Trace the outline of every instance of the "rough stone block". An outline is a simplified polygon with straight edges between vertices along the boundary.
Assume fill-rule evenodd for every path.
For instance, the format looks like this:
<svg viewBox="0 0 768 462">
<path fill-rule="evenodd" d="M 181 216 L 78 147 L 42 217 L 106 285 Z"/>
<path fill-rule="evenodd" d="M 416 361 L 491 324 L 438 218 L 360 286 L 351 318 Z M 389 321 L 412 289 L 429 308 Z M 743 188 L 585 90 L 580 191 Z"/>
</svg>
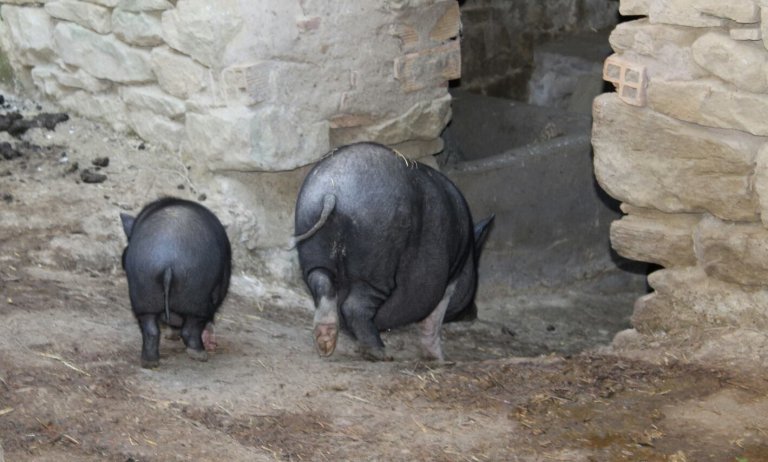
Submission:
<svg viewBox="0 0 768 462">
<path fill-rule="evenodd" d="M 416 51 L 421 43 L 421 39 L 418 30 L 411 25 L 399 23 L 400 24 L 392 24 L 389 30 L 390 34 L 399 38 L 401 42 L 401 47 L 403 51 L 410 52 Z"/>
<path fill-rule="evenodd" d="M 112 8 L 116 7 L 119 4 L 120 0 L 83 0 L 85 1 L 106 7 Z"/>
<path fill-rule="evenodd" d="M 394 62 L 394 78 L 400 81 L 404 92 L 408 93 L 417 91 L 427 87 L 443 84 L 449 80 L 458 79 L 461 75 L 461 64 L 460 45 L 457 39 L 446 44 L 417 52 L 407 54 L 402 57 L 396 58 Z"/>
<path fill-rule="evenodd" d="M 337 146 L 365 140 L 374 141 L 387 145 L 394 145 L 411 140 L 431 141 L 439 137 L 441 132 L 451 118 L 450 95 L 445 95 L 444 97 L 429 101 L 417 103 L 406 112 L 398 117 L 378 122 L 371 125 L 358 126 L 349 128 L 340 128 L 331 130 L 331 145 Z"/>
<path fill-rule="evenodd" d="M 652 24 L 646 19 L 620 23 L 611 33 L 609 41 L 613 49 L 625 59 L 645 66 L 650 79 L 657 77 L 669 80 L 692 80 L 706 75 L 705 71 L 698 66 L 693 58 L 691 47 L 694 42 L 706 29 L 701 29 L 666 25 Z"/>
<path fill-rule="evenodd" d="M 51 71 L 52 66 L 36 66 L 30 71 L 31 78 L 38 90 L 42 91 L 45 95 L 54 100 L 61 99 L 68 91 L 60 85 L 57 79 L 53 75 Z"/>
<path fill-rule="evenodd" d="M 43 9 L 3 5 L 0 9 L 0 15 L 7 28 L 9 41 L 7 51 L 14 55 L 22 64 L 29 65 L 41 64 L 51 62 L 55 54 L 53 48 L 53 21 Z"/>
<path fill-rule="evenodd" d="M 620 0 L 620 4 L 619 9 L 620 14 L 626 16 L 648 16 L 650 10 L 650 6 L 651 0 Z"/>
<path fill-rule="evenodd" d="M 729 29 L 729 33 L 730 37 L 734 40 L 743 41 L 762 41 L 762 32 L 760 24 L 750 24 L 746 25 L 734 26 Z"/>
<path fill-rule="evenodd" d="M 243 25 L 243 17 L 241 13 L 238 0 L 218 0 L 215 8 L 210 8 L 209 0 L 179 0 L 175 9 L 165 11 L 162 15 L 163 38 L 170 47 L 190 56 L 209 67 L 215 67 L 221 64 L 225 49 Z"/>
<path fill-rule="evenodd" d="M 600 185 L 613 197 L 638 207 L 653 208 L 669 213 L 695 213 L 706 211 L 723 218 L 739 221 L 755 221 L 759 219 L 757 201 L 751 183 L 754 160 L 762 144 L 762 139 L 734 131 L 713 130 L 679 121 L 647 109 L 633 107 L 622 103 L 616 94 L 605 94 L 596 98 L 593 109 L 594 122 L 592 135 L 595 174 Z"/>
<path fill-rule="evenodd" d="M 761 219 L 764 225 L 768 228 L 768 143 L 759 150 L 756 158 L 756 162 L 754 178 L 754 189 L 758 199 L 759 206 L 761 213 Z"/>
<path fill-rule="evenodd" d="M 627 215 L 611 224 L 610 233 L 612 247 L 623 257 L 634 260 L 658 264 L 667 268 L 685 266 L 692 266 L 696 264 L 696 259 L 693 246 L 693 229 L 702 217 L 696 214 L 668 214 L 646 210 L 635 214 Z"/>
<path fill-rule="evenodd" d="M 184 124 L 169 119 L 152 111 L 142 110 L 133 110 L 128 113 L 128 123 L 131 129 L 141 138 L 149 142 L 163 147 L 174 152 L 179 148 L 184 137 L 184 133 L 185 129 Z"/>
<path fill-rule="evenodd" d="M 127 122 L 127 113 L 125 105 L 119 96 L 115 94 L 99 94 L 95 95 L 82 91 L 77 91 L 57 101 L 60 106 L 67 110 L 84 117 L 107 122 L 118 132 L 127 132 L 129 128 Z"/>
<path fill-rule="evenodd" d="M 119 94 L 128 107 L 139 109 L 156 114 L 160 116 L 172 119 L 182 116 L 186 110 L 186 106 L 184 101 L 165 93 L 157 87 L 153 86 L 145 86 L 141 87 L 122 87 Z"/>
<path fill-rule="evenodd" d="M 429 33 L 429 38 L 434 42 L 438 43 L 447 41 L 458 36 L 461 28 L 460 12 L 459 3 L 455 1 L 449 1 L 444 3 L 446 9 L 438 19 L 432 28 Z M 430 10 L 433 16 L 437 13 L 432 7 Z"/>
<path fill-rule="evenodd" d="M 692 2 L 694 8 L 702 13 L 717 17 L 729 19 L 741 23 L 756 23 L 760 21 L 760 8 L 755 0 L 730 0 L 726 1 L 720 0 L 695 0 Z"/>
<path fill-rule="evenodd" d="M 761 33 L 763 40 L 764 46 L 768 49 L 768 4 L 762 1 L 761 6 L 761 24 L 760 22 Z"/>
<path fill-rule="evenodd" d="M 693 55 L 698 65 L 720 78 L 733 84 L 738 88 L 757 93 L 765 93 L 768 89 L 768 51 L 761 44 L 746 42 L 735 41 L 728 34 L 719 32 L 710 32 L 701 36 L 693 45 Z"/>
<path fill-rule="evenodd" d="M 131 83 L 146 82 L 156 80 L 150 65 L 150 53 L 144 50 L 131 47 L 121 42 L 113 36 L 106 36 L 98 34 L 75 24 L 61 22 L 54 29 L 54 43 L 61 59 L 68 64 L 80 67 L 95 77 L 123 83 Z"/>
<path fill-rule="evenodd" d="M 700 267 L 667 269 L 654 272 L 648 278 L 649 284 L 656 291 L 637 300 L 632 320 L 633 325 L 640 333 L 651 333 L 695 328 L 704 330 L 710 327 L 743 327 L 762 329 L 768 328 L 768 313 L 765 308 L 768 304 L 768 290 L 763 289 L 751 290 L 732 284 L 708 277 Z"/>
<path fill-rule="evenodd" d="M 113 11 L 112 16 L 112 26 L 114 34 L 123 41 L 129 44 L 147 47 L 160 45 L 164 43 L 162 37 L 162 27 L 160 17 L 158 13 L 134 12 L 127 11 L 118 8 Z"/>
<path fill-rule="evenodd" d="M 1 2 L 5 4 L 16 5 L 33 5 L 35 6 L 47 3 L 50 1 L 55 1 L 53 0 L 3 0 L 3 2 Z"/>
<path fill-rule="evenodd" d="M 243 107 L 237 107 L 214 109 L 207 114 L 188 113 L 186 117 L 186 150 L 202 159 L 207 159 L 210 170 L 271 171 L 290 170 L 310 163 L 316 160 L 330 148 L 328 137 L 328 121 L 312 121 L 312 115 L 289 107 L 268 105 L 254 109 Z"/>
<path fill-rule="evenodd" d="M 654 79 L 649 82 L 648 91 L 648 105 L 655 110 L 675 118 L 705 126 L 738 130 L 761 136 L 768 136 L 768 126 L 765 122 L 768 118 L 768 95 L 740 91 L 718 80 L 712 79 L 704 79 L 693 81 L 669 81 Z"/>
<path fill-rule="evenodd" d="M 668 24 L 695 27 L 722 27 L 727 22 L 722 18 L 705 14 L 696 8 L 697 2 L 708 3 L 704 0 L 650 0 L 649 11 L 648 16 L 651 23 L 660 24 Z"/>
<path fill-rule="evenodd" d="M 699 264 L 709 276 L 723 281 L 745 286 L 768 287 L 768 230 L 762 224 L 725 222 L 713 217 L 707 217 L 700 222 L 695 233 L 695 245 Z"/>
<path fill-rule="evenodd" d="M 125 11 L 139 12 L 144 11 L 160 11 L 174 8 L 174 4 L 167 0 L 106 0 L 113 2 L 118 1 L 119 8 Z"/>
<path fill-rule="evenodd" d="M 205 88 L 209 72 L 207 68 L 185 55 L 176 52 L 167 47 L 161 47 L 151 50 L 151 66 L 156 75 L 161 88 L 168 93 L 179 98 L 185 99 Z"/>
<path fill-rule="evenodd" d="M 91 93 L 97 93 L 107 91 L 111 85 L 108 81 L 100 80 L 80 69 L 74 72 L 69 72 L 64 70 L 57 66 L 47 65 L 34 67 L 31 72 L 32 79 L 39 88 L 50 97 L 57 100 L 66 94 L 77 89 L 85 90 Z"/>
<path fill-rule="evenodd" d="M 73 22 L 101 34 L 105 34 L 111 32 L 111 12 L 108 8 L 87 2 L 75 0 L 56 0 L 45 4 L 45 11 L 55 18 Z"/>
</svg>

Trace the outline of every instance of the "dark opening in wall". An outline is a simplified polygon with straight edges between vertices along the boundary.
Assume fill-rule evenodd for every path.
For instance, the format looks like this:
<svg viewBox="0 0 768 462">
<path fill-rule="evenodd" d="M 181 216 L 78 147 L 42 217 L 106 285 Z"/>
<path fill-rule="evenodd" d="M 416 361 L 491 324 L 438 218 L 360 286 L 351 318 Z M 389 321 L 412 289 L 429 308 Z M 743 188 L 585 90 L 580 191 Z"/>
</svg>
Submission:
<svg viewBox="0 0 768 462">
<path fill-rule="evenodd" d="M 629 328 L 634 300 L 647 291 L 645 265 L 620 258 L 610 247 L 610 223 L 620 217 L 619 203 L 603 192 L 594 180 L 591 144 L 591 102 L 606 89 L 602 76 L 603 61 L 612 53 L 607 38 L 618 21 L 618 2 L 602 0 L 564 1 L 468 1 L 462 2 L 462 79 L 453 85 L 453 120 L 444 134 L 446 149 L 439 159 L 445 172 L 455 181 L 468 199 L 476 219 L 495 212 L 496 223 L 481 260 L 479 301 L 481 321 L 499 325 L 519 347 L 519 354 L 539 354 L 553 351 L 571 353 L 609 343 L 617 331 Z"/>
</svg>

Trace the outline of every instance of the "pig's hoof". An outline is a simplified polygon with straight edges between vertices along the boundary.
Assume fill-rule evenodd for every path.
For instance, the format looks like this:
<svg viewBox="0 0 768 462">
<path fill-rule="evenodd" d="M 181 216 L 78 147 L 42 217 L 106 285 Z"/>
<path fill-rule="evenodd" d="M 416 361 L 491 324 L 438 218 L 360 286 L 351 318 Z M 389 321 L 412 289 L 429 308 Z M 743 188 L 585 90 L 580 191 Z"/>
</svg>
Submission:
<svg viewBox="0 0 768 462">
<path fill-rule="evenodd" d="M 338 336 L 338 327 L 334 324 L 319 324 L 314 327 L 315 345 L 320 356 L 325 357 L 331 356 L 335 350 Z"/>
<path fill-rule="evenodd" d="M 208 355 L 206 351 L 204 350 L 197 350 L 189 348 L 186 349 L 187 353 L 189 357 L 195 360 L 199 361 L 204 362 L 208 360 Z"/>
<path fill-rule="evenodd" d="M 202 342 L 206 351 L 214 351 L 218 345 L 212 327 L 210 330 L 207 326 L 202 334 Z"/>
<path fill-rule="evenodd" d="M 159 359 L 149 360 L 141 358 L 141 367 L 147 369 L 154 369 L 158 367 L 159 367 Z"/>
<path fill-rule="evenodd" d="M 381 361 L 392 361 L 395 359 L 386 353 L 385 349 L 381 348 L 377 348 L 361 347 L 359 351 L 363 359 L 374 362 Z"/>
</svg>

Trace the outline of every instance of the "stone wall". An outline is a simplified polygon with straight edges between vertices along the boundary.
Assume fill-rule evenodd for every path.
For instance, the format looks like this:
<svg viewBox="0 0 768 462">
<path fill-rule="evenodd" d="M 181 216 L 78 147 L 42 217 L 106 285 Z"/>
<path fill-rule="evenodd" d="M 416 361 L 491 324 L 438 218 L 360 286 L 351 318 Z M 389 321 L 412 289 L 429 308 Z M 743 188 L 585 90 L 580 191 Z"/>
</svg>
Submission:
<svg viewBox="0 0 768 462">
<path fill-rule="evenodd" d="M 2 0 L 0 38 L 18 77 L 27 89 L 37 91 L 71 112 L 106 121 L 118 130 L 131 130 L 146 140 L 174 150 L 180 148 L 213 170 L 266 171 L 288 170 L 311 163 L 333 146 L 363 139 L 381 141 L 415 157 L 436 153 L 443 147 L 438 136 L 450 118 L 450 100 L 446 81 L 460 77 L 459 8 L 456 0 L 349 0 L 337 2 L 310 0 L 220 0 L 214 3 L 202 0 Z"/>
<path fill-rule="evenodd" d="M 461 9 L 463 26 L 462 41 L 463 68 L 461 82 L 462 89 L 491 96 L 503 97 L 521 101 L 528 101 L 528 84 L 534 70 L 534 47 L 567 34 L 609 29 L 618 22 L 617 0 L 470 0 L 462 3 Z"/>
<path fill-rule="evenodd" d="M 755 0 L 621 0 L 621 13 L 644 18 L 618 25 L 609 39 L 616 54 L 606 60 L 605 77 L 617 85 L 618 91 L 595 99 L 593 137 L 595 173 L 600 184 L 609 194 L 623 202 L 624 217 L 612 225 L 611 244 L 622 256 L 663 266 L 647 278 L 654 292 L 637 300 L 632 324 L 641 334 L 687 335 L 694 331 L 712 336 L 719 332 L 743 329 L 757 333 L 768 328 L 768 79 L 768 3 Z"/>
<path fill-rule="evenodd" d="M 6 57 L 25 92 L 53 101 L 67 111 L 107 123 L 119 131 L 134 132 L 160 149 L 172 151 L 175 164 L 181 156 L 197 191 L 205 191 L 208 204 L 219 211 L 236 249 L 237 269 L 283 281 L 297 276 L 295 253 L 285 249 L 293 229 L 293 203 L 307 166 L 338 145 L 361 140 L 381 141 L 416 159 L 442 150 L 440 134 L 452 115 L 447 81 L 460 77 L 459 10 L 457 0 L 346 0 L 334 2 L 307 0 L 0 0 L 0 71 Z"/>
</svg>

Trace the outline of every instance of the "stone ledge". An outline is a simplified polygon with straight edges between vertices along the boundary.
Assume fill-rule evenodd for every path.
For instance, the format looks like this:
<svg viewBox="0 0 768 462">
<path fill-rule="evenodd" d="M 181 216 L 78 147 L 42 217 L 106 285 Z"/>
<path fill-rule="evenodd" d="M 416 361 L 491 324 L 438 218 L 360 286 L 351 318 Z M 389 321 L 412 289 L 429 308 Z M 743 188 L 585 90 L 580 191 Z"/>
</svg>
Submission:
<svg viewBox="0 0 768 462">
<path fill-rule="evenodd" d="M 694 214 L 667 214 L 645 210 L 637 214 L 629 214 L 612 223 L 610 230 L 611 242 L 613 248 L 623 257 L 634 260 L 658 264 L 667 268 L 683 266 L 692 266 L 696 264 L 693 241 L 693 231 L 701 216 Z"/>
<path fill-rule="evenodd" d="M 749 291 L 739 286 L 708 277 L 700 267 L 659 270 L 648 276 L 648 283 L 656 291 L 637 300 L 631 324 L 641 333 L 647 334 L 663 331 L 672 331 L 691 328 L 704 329 L 708 327 L 747 327 L 755 329 L 768 329 L 768 313 L 765 308 L 768 304 L 768 292 L 765 288 Z"/>
<path fill-rule="evenodd" d="M 751 179 L 753 174 L 755 157 L 763 144 L 762 139 L 735 131 L 713 130 L 676 120 L 646 108 L 639 108 L 623 104 L 616 94 L 604 94 L 595 99 L 593 114 L 594 118 L 593 134 L 594 162 L 595 174 L 600 185 L 613 197 L 635 206 L 660 210 L 667 213 L 696 213 L 707 211 L 722 218 L 738 221 L 759 221 L 759 210 Z"/>
</svg>

